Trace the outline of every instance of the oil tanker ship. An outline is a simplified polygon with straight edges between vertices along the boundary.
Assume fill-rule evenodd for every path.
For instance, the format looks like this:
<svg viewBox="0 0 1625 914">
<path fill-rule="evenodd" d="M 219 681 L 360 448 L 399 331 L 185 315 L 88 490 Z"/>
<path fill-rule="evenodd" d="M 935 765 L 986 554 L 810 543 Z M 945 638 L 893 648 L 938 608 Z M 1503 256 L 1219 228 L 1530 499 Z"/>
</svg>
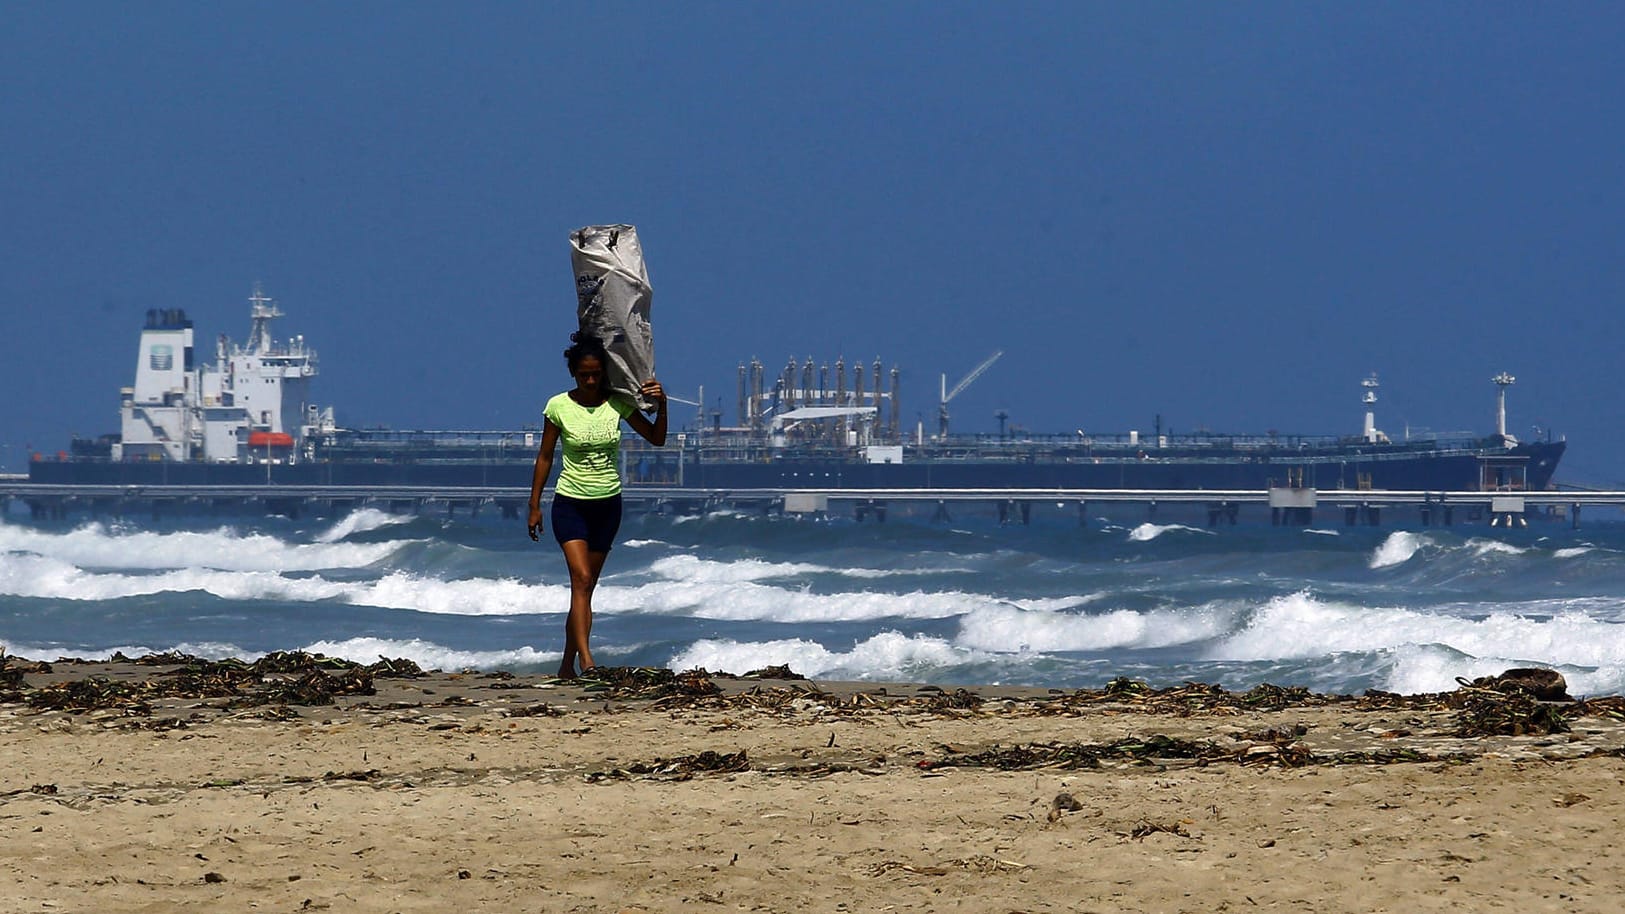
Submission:
<svg viewBox="0 0 1625 914">
<path fill-rule="evenodd" d="M 1514 378 L 1498 374 L 1498 426 L 1492 434 L 1390 439 L 1375 424 L 1376 379 L 1362 381 L 1366 423 L 1358 436 L 1308 436 L 1147 433 L 1038 435 L 1019 430 L 977 435 L 949 434 L 948 401 L 997 359 L 997 352 L 950 390 L 942 379 L 935 429 L 900 427 L 899 370 L 892 368 L 888 387 L 877 359 L 866 391 L 864 364 L 854 363 L 850 388 L 844 361 L 834 368 L 792 361 L 770 384 L 760 361 L 739 366 L 737 424 L 724 427 L 720 409 L 704 412 L 657 450 L 628 435 L 622 465 L 627 485 L 735 491 L 753 489 L 1264 489 L 1275 485 L 1347 490 L 1528 491 L 1547 489 L 1567 444 L 1563 441 L 1520 442 L 1505 430 L 1505 393 Z M 75 439 L 68 453 L 30 462 L 30 482 L 124 485 L 528 486 L 540 430 L 396 430 L 343 428 L 310 398 L 310 381 L 319 373 L 316 352 L 299 336 L 277 342 L 270 325 L 282 313 L 257 287 L 250 299 L 251 331 L 242 345 L 219 336 L 211 362 L 196 358 L 193 323 L 179 310 L 150 310 L 141 337 L 134 385 L 121 390 L 121 429 L 95 439 Z"/>
</svg>

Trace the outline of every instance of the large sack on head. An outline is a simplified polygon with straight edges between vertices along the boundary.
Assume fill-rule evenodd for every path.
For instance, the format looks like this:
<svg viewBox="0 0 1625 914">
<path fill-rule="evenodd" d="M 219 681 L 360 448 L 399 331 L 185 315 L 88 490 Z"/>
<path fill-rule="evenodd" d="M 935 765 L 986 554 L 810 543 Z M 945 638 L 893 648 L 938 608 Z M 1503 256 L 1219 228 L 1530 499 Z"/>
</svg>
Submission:
<svg viewBox="0 0 1625 914">
<path fill-rule="evenodd" d="M 603 341 L 611 363 L 605 367 L 609 389 L 629 396 L 641 409 L 652 410 L 655 404 L 637 393 L 644 380 L 654 377 L 654 351 L 650 318 L 652 293 L 636 229 L 630 225 L 586 226 L 571 233 L 572 261 L 578 298 L 578 319 L 580 330 Z"/>
</svg>

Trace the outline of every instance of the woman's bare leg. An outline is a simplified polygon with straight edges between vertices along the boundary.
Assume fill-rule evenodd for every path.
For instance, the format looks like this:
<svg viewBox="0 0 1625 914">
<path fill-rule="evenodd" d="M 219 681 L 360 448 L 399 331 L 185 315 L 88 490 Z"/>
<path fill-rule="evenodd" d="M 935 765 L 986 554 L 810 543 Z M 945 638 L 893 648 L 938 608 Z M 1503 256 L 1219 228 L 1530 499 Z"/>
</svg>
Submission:
<svg viewBox="0 0 1625 914">
<path fill-rule="evenodd" d="M 585 540 L 569 540 L 562 545 L 571 580 L 571 601 L 565 627 L 565 645 L 559 673 L 560 678 L 575 678 L 578 659 L 583 672 L 595 666 L 588 645 L 592 623 L 592 596 L 607 557 L 606 552 L 589 552 Z"/>
</svg>

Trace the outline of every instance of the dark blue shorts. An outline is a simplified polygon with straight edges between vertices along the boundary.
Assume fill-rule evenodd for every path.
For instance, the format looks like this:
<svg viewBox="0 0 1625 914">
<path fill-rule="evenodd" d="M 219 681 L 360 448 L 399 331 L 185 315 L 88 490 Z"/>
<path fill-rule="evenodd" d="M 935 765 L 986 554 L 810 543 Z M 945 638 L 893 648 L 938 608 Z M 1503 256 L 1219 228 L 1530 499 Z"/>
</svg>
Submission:
<svg viewBox="0 0 1625 914">
<path fill-rule="evenodd" d="M 588 551 L 606 553 L 610 551 L 621 522 L 622 512 L 622 499 L 620 494 L 600 499 L 581 499 L 554 494 L 551 511 L 551 525 L 556 540 L 561 546 L 572 540 L 585 540 Z"/>
</svg>

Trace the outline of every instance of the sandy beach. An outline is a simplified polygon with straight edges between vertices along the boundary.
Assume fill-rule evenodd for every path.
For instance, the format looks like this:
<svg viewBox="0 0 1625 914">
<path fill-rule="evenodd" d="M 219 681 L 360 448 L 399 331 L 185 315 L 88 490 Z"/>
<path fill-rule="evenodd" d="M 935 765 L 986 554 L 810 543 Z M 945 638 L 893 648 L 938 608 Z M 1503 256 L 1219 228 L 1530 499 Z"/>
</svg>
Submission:
<svg viewBox="0 0 1625 914">
<path fill-rule="evenodd" d="M 618 682 L 571 682 L 476 672 L 415 675 L 299 670 L 238 680 L 172 663 L 20 663 L 13 658 L 0 694 L 0 875 L 9 911 L 892 911 L 1615 911 L 1625 880 L 1625 853 L 1612 840 L 1625 811 L 1625 722 L 1615 698 L 1561 706 L 1565 731 L 1464 736 L 1504 705 L 1440 696 L 1332 698 L 1264 687 L 1241 695 L 1201 686 L 1158 691 L 1125 682 L 1097 691 L 883 685 L 625 673 Z"/>
</svg>

